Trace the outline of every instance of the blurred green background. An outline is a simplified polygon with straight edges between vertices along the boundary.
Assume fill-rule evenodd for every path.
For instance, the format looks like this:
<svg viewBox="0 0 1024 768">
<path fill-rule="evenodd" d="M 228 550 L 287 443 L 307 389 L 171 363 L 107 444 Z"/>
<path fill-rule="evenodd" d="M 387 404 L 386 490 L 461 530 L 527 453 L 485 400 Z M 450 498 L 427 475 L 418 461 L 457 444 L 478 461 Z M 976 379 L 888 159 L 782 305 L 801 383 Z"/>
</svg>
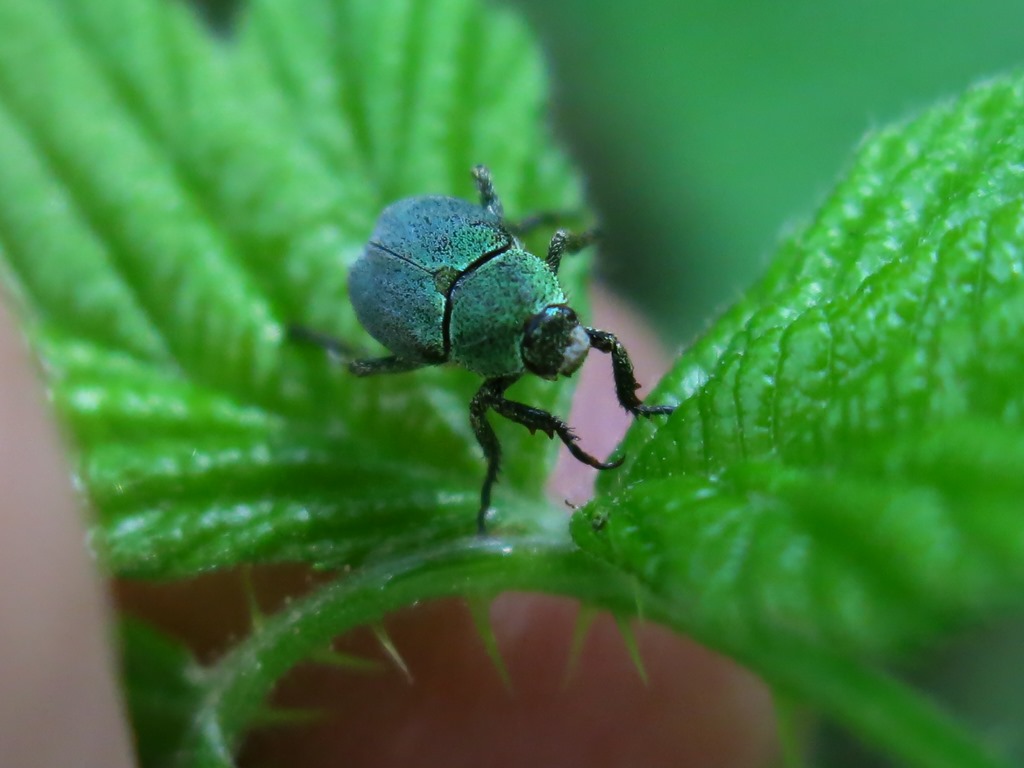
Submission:
<svg viewBox="0 0 1024 768">
<path fill-rule="evenodd" d="M 554 104 L 561 134 L 589 179 L 591 195 L 608 233 L 600 267 L 605 280 L 647 312 L 670 343 L 686 342 L 757 276 L 781 235 L 809 215 L 841 172 L 852 150 L 868 130 L 907 116 L 988 76 L 1024 64 L 1024 4 L 1020 0 L 823 2 L 817 1 L 684 3 L 674 1 L 517 0 L 545 44 L 554 72 Z"/>
<path fill-rule="evenodd" d="M 552 68 L 553 106 L 560 136 L 587 177 L 591 199 L 607 230 L 600 267 L 604 280 L 648 315 L 670 344 L 687 342 L 756 278 L 780 237 L 813 212 L 866 132 L 912 114 L 988 76 L 1024 65 L 1024 4 L 1021 0 L 817 2 L 810 0 L 687 3 L 674 0 L 490 0 L 520 7 L 544 44 Z M 194 0 L 217 26 L 227 29 L 242 0 Z"/>
</svg>

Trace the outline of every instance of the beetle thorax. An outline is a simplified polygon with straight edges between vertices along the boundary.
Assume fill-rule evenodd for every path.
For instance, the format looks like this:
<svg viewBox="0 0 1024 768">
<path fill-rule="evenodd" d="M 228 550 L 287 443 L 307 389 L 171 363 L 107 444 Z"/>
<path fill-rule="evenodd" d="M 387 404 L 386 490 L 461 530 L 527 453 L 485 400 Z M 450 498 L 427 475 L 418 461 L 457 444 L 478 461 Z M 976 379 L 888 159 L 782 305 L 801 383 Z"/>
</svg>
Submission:
<svg viewBox="0 0 1024 768">
<path fill-rule="evenodd" d="M 570 376 L 581 366 L 590 348 L 590 339 L 584 327 L 580 324 L 574 311 L 565 304 L 549 305 L 530 318 L 525 325 L 522 346 L 522 358 L 527 369 L 542 378 L 554 379 L 559 375 Z"/>
</svg>

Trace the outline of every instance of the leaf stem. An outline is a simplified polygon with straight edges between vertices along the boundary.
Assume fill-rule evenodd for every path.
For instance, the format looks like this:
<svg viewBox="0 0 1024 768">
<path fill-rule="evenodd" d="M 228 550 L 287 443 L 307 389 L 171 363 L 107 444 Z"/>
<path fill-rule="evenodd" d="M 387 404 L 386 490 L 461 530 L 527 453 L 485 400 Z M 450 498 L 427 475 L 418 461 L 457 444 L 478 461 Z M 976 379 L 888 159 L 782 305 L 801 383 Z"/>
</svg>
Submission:
<svg viewBox="0 0 1024 768">
<path fill-rule="evenodd" d="M 415 601 L 457 595 L 483 599 L 507 590 L 530 590 L 569 596 L 624 616 L 635 612 L 638 583 L 631 577 L 565 543 L 554 544 L 534 539 L 469 539 L 451 544 L 425 555 L 367 570 L 331 583 L 266 620 L 262 627 L 214 666 L 206 680 L 206 691 L 178 760 L 181 766 L 227 767 L 243 733 L 258 716 L 272 687 L 291 667 L 350 628 L 380 621 L 385 615 Z M 796 701 L 812 701 L 868 741 L 903 760 L 906 765 L 991 768 L 1000 765 L 952 719 L 893 677 L 824 648 L 792 639 L 783 642 L 767 639 L 755 649 L 731 649 L 737 658 L 760 671 L 771 684 Z M 660 597 L 646 590 L 641 599 L 649 617 L 681 631 L 695 630 Z"/>
</svg>

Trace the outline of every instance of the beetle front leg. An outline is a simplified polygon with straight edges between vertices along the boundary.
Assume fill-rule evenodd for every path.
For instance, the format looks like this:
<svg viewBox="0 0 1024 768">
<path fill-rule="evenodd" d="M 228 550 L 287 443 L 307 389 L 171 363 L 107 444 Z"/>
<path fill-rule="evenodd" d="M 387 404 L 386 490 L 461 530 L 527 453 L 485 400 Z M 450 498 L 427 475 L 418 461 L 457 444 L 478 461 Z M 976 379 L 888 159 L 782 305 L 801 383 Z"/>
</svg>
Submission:
<svg viewBox="0 0 1024 768">
<path fill-rule="evenodd" d="M 497 436 L 487 419 L 487 411 L 503 398 L 503 393 L 519 377 L 513 376 L 486 380 L 474 396 L 470 404 L 470 417 L 471 425 L 477 440 L 483 451 L 487 466 L 485 478 L 481 491 L 481 504 L 478 512 L 477 523 L 478 534 L 483 535 L 486 531 L 485 518 L 491 502 L 491 492 L 500 470 L 501 450 Z"/>
<path fill-rule="evenodd" d="M 622 407 L 635 416 L 667 415 L 675 411 L 675 406 L 647 406 L 635 395 L 640 386 L 635 377 L 632 363 L 625 348 L 612 333 L 588 327 L 584 328 L 590 339 L 592 347 L 604 353 L 610 354 L 612 358 L 613 374 L 617 398 Z"/>
<path fill-rule="evenodd" d="M 622 464 L 624 457 L 610 462 L 602 462 L 578 447 L 578 438 L 566 423 L 549 412 L 515 401 L 506 399 L 502 396 L 490 406 L 498 413 L 508 419 L 524 426 L 533 433 L 539 430 L 553 439 L 557 435 L 573 456 L 579 461 L 596 469 L 603 470 L 616 468 Z"/>
<path fill-rule="evenodd" d="M 593 228 L 579 235 L 575 235 L 564 229 L 557 230 L 552 237 L 545 261 L 553 273 L 557 274 L 559 269 L 562 257 L 566 254 L 574 254 L 584 249 L 600 238 L 600 232 L 598 228 Z"/>
<path fill-rule="evenodd" d="M 487 410 L 493 410 L 500 415 L 529 429 L 531 433 L 540 431 L 552 438 L 557 435 L 576 459 L 587 465 L 600 470 L 612 469 L 621 465 L 624 457 L 610 462 L 602 462 L 579 448 L 578 439 L 567 424 L 550 413 L 504 397 L 504 393 L 520 376 L 510 376 L 489 379 L 480 387 L 470 404 L 470 417 L 473 430 L 487 462 L 487 470 L 481 492 L 481 505 L 477 516 L 478 534 L 486 533 L 485 518 L 491 502 L 491 493 L 500 469 L 501 449 L 496 434 L 487 419 Z"/>
</svg>

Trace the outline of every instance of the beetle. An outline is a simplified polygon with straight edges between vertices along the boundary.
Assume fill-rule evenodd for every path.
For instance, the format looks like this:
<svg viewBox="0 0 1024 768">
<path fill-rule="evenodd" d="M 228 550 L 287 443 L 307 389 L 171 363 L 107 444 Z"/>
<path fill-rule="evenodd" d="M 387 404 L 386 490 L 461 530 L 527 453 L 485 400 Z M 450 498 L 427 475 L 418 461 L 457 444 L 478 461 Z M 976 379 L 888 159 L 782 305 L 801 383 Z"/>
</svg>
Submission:
<svg viewBox="0 0 1024 768">
<path fill-rule="evenodd" d="M 612 333 L 583 325 L 567 302 L 557 276 L 563 255 L 579 252 L 597 238 L 593 230 L 577 236 L 559 228 L 551 238 L 545 259 L 527 252 L 517 236 L 551 218 L 542 214 L 514 224 L 506 220 L 488 168 L 479 164 L 471 172 L 480 197 L 479 204 L 449 196 L 417 196 L 400 200 L 383 209 L 368 243 L 349 272 L 349 294 L 355 313 L 366 331 L 392 353 L 386 357 L 347 360 L 348 371 L 359 377 L 406 372 L 428 366 L 454 363 L 485 378 L 469 405 L 470 422 L 487 464 L 477 519 L 478 533 L 485 533 L 492 492 L 499 470 L 502 449 L 487 416 L 489 410 L 552 439 L 557 435 L 576 459 L 599 470 L 615 469 L 624 459 L 603 462 L 582 450 L 568 424 L 547 411 L 505 398 L 505 391 L 527 372 L 549 380 L 575 374 L 591 348 L 611 355 L 616 396 L 621 406 L 635 417 L 671 414 L 675 406 L 643 404 L 636 394 L 638 385 L 627 351 Z M 293 340 L 316 344 L 344 358 L 351 357 L 345 344 L 312 330 L 295 326 L 288 329 Z"/>
</svg>

